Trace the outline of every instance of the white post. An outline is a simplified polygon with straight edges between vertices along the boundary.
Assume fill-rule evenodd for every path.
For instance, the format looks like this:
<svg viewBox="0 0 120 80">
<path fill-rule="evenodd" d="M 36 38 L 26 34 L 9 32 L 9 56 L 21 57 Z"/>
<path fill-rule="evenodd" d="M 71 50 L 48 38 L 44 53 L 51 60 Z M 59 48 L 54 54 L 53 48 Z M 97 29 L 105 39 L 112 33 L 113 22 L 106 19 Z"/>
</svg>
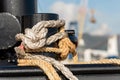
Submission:
<svg viewBox="0 0 120 80">
<path fill-rule="evenodd" d="M 92 57 L 91 59 L 91 49 L 86 49 L 84 53 L 84 61 L 91 61 Z"/>
<path fill-rule="evenodd" d="M 118 44 L 117 35 L 115 35 L 111 37 L 108 39 L 108 50 L 107 50 L 109 54 L 107 55 L 110 56 L 118 56 Z"/>
</svg>

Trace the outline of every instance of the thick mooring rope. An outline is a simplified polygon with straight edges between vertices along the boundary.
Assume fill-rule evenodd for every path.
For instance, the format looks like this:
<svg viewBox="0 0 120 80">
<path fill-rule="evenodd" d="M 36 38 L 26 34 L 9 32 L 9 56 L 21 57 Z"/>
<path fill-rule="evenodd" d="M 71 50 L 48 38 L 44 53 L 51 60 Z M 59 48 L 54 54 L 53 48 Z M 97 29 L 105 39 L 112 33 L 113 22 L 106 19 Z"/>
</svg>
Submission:
<svg viewBox="0 0 120 80">
<path fill-rule="evenodd" d="M 38 57 L 31 55 L 33 54 L 28 54 L 24 52 L 24 50 L 18 47 L 15 47 L 15 50 L 19 59 L 17 60 L 19 64 L 17 65 L 20 66 L 37 66 L 41 68 L 48 77 L 50 80 L 61 80 L 61 79 L 55 70 L 50 63 L 40 58 L 36 58 Z"/>
<path fill-rule="evenodd" d="M 73 55 L 73 58 L 76 59 L 77 62 L 77 57 L 74 57 L 75 56 L 77 55 L 75 49 L 76 48 L 75 44 L 73 44 L 67 36 L 67 34 L 65 32 L 64 27 L 65 23 L 64 20 L 58 20 L 56 21 L 42 21 L 38 23 L 34 26 L 33 27 L 32 29 L 25 29 L 25 34 L 23 34 L 21 33 L 16 35 L 16 39 L 18 40 L 22 40 L 23 45 L 25 46 L 25 50 L 30 52 L 31 51 L 33 52 L 34 50 L 38 52 L 38 50 L 43 52 L 44 49 L 44 52 L 54 52 L 58 53 L 61 52 L 60 54 L 60 58 L 65 60 L 69 53 L 72 53 Z M 51 28 L 49 27 L 59 27 L 60 29 L 61 30 L 57 33 L 47 38 L 46 37 L 47 33 L 44 31 L 41 30 L 46 30 L 47 32 L 47 28 Z M 49 47 L 49 51 L 47 48 L 44 48 L 45 45 L 48 45 L 56 41 L 58 40 L 59 40 L 59 41 L 58 45 L 59 49 L 55 48 L 51 48 L 51 50 Z"/>
<path fill-rule="evenodd" d="M 37 66 L 39 66 L 42 58 L 42 60 L 46 61 L 52 64 L 55 67 L 59 70 L 66 76 L 66 78 L 68 78 L 69 80 L 79 80 L 73 75 L 71 71 L 60 62 L 55 60 L 55 59 L 49 57 L 46 57 L 41 55 L 35 55 L 35 54 L 26 53 L 19 48 L 16 47 L 15 49 L 17 53 L 17 55 L 20 55 L 18 56 L 19 58 L 22 56 L 22 58 L 24 57 L 25 60 L 22 59 L 22 60 L 21 59 L 18 60 L 19 63 L 19 65 L 25 65 L 25 63 L 22 63 L 23 60 L 25 62 L 25 61 L 31 63 L 32 66 L 32 65 L 37 63 Z M 30 62 L 29 62 L 29 59 L 30 59 Z M 35 63 L 33 62 L 36 61 Z M 55 71 L 53 71 L 55 73 Z M 46 71 L 45 73 L 47 73 Z M 58 80 L 57 78 L 56 80 Z M 32 60 L 34 60 L 32 61 Z M 37 61 L 37 60 L 39 60 Z M 31 59 L 32 59 L 32 60 Z M 40 61 L 40 62 L 39 62 Z M 32 62 L 32 63 L 31 62 Z M 42 64 L 42 63 L 41 63 Z M 39 65 L 38 64 L 39 64 Z M 40 66 L 41 67 L 41 66 Z M 48 66 L 49 67 L 49 66 Z M 53 70 L 53 69 L 52 69 Z"/>
<path fill-rule="evenodd" d="M 64 32 L 60 32 L 53 35 L 48 38 L 46 38 L 48 31 L 48 29 L 46 28 L 52 27 L 50 28 L 55 27 L 60 27 L 65 25 L 65 22 L 62 20 L 59 20 L 55 21 L 42 21 L 38 23 L 34 26 L 33 27 L 32 29 L 25 29 L 25 34 L 23 34 L 21 33 L 16 35 L 17 40 L 22 40 L 22 43 L 23 41 L 25 45 L 30 49 L 37 49 L 42 47 L 46 45 L 48 45 L 58 40 L 59 39 L 64 38 L 62 37 L 66 36 L 66 33 Z"/>
<path fill-rule="evenodd" d="M 79 62 L 79 64 L 112 64 L 119 65 L 120 67 L 120 59 L 99 59 L 101 60 L 96 60 L 85 62 Z"/>
<path fill-rule="evenodd" d="M 21 53 L 16 55 L 18 55 L 18 58 L 20 58 L 24 59 L 27 63 L 21 65 L 30 65 L 28 64 L 34 65 L 38 65 L 40 67 L 39 65 L 42 65 L 38 61 L 34 63 L 35 60 L 41 60 L 41 59 L 48 62 L 52 64 L 59 70 L 70 80 L 78 80 L 77 77 L 76 77 L 70 72 L 68 68 L 67 68 L 59 62 L 49 57 L 42 56 L 40 55 L 36 55 L 30 52 L 53 52 L 59 54 L 61 59 L 66 59 L 66 58 L 70 52 L 71 53 L 72 53 L 74 57 L 72 58 L 74 59 L 76 58 L 75 62 L 76 60 L 77 62 L 77 57 L 76 57 L 77 55 L 75 49 L 75 44 L 72 43 L 67 36 L 65 32 L 64 27 L 65 23 L 64 20 L 59 20 L 55 21 L 42 21 L 38 23 L 34 26 L 33 27 L 32 29 L 25 29 L 25 34 L 23 34 L 21 33 L 16 35 L 16 39 L 19 40 L 21 40 L 24 47 L 24 51 L 20 52 L 18 50 L 20 49 L 15 49 L 16 51 L 16 53 Z M 60 28 L 59 32 L 47 38 L 46 36 L 48 31 L 47 27 L 48 28 L 52 28 L 55 27 Z M 59 40 L 58 44 L 58 48 L 56 47 L 54 48 L 50 47 L 46 47 L 44 46 L 49 45 L 54 42 L 58 41 Z M 45 72 L 50 80 L 54 80 L 54 79 L 47 74 L 47 72 Z M 26 59 L 30 59 L 30 61 L 26 61 Z M 21 60 L 18 60 L 18 62 L 21 62 Z M 59 79 L 55 79 L 58 80 L 61 78 L 58 78 L 58 75 L 57 78 Z M 55 76 L 58 74 L 54 74 L 56 75 L 52 75 L 54 76 Z M 44 68 L 43 71 L 45 71 Z M 54 71 L 53 71 L 54 73 L 56 72 Z M 52 74 L 52 73 L 50 74 L 51 76 Z M 51 69 L 53 70 L 52 67 Z M 29 52 L 31 53 L 28 53 Z"/>
</svg>

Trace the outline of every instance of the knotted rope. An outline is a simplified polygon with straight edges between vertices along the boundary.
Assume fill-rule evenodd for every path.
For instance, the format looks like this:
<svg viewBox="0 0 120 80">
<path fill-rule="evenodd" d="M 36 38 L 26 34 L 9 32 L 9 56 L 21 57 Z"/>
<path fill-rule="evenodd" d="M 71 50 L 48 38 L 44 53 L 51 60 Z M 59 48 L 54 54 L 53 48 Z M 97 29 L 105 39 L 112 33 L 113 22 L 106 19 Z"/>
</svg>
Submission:
<svg viewBox="0 0 120 80">
<path fill-rule="evenodd" d="M 32 29 L 25 29 L 25 34 L 23 34 L 21 33 L 16 35 L 16 39 L 18 40 L 22 40 L 22 43 L 23 41 L 25 45 L 30 49 L 37 49 L 42 47 L 46 45 L 49 45 L 54 42 L 58 40 L 58 39 L 62 39 L 65 35 L 66 37 L 66 33 L 64 32 L 60 32 L 53 35 L 48 38 L 46 38 L 48 31 L 47 27 L 48 28 L 58 27 L 57 28 L 64 26 L 65 24 L 66 23 L 62 20 L 57 20 L 59 21 L 42 21 L 38 23 L 34 26 L 33 25 Z"/>
<path fill-rule="evenodd" d="M 70 53 L 74 54 L 73 55 L 73 58 L 77 55 L 75 49 L 76 48 L 75 44 L 73 44 L 67 36 L 67 34 L 65 32 L 64 27 L 65 23 L 64 20 L 59 20 L 55 21 L 51 20 L 53 21 L 42 21 L 38 23 L 34 26 L 33 27 L 32 29 L 25 29 L 25 34 L 23 34 L 21 33 L 16 35 L 16 39 L 18 40 L 22 40 L 23 45 L 25 46 L 25 50 L 28 52 L 33 52 L 37 51 L 36 52 L 40 51 L 41 52 L 53 52 L 60 53 L 60 58 L 62 59 L 66 59 L 67 55 Z M 60 31 L 57 33 L 47 38 L 46 37 L 48 30 L 46 29 L 51 27 L 51 28 L 55 27 L 60 28 Z M 47 45 L 51 45 L 50 44 L 57 41 L 58 40 L 59 40 L 58 47 L 59 48 L 49 48 L 43 46 Z M 77 62 L 77 57 L 75 57 L 75 58 Z"/>
<path fill-rule="evenodd" d="M 46 74 L 50 80 L 60 80 L 60 78 L 56 75 L 58 75 L 53 68 L 52 69 L 50 65 L 51 63 L 52 65 L 53 65 L 59 70 L 70 80 L 78 80 L 69 70 L 68 68 L 67 68 L 59 62 L 49 57 L 42 56 L 40 55 L 32 54 L 32 52 L 53 52 L 59 54 L 61 59 L 66 59 L 67 55 L 70 53 L 72 53 L 74 57 L 73 56 L 74 61 L 77 61 L 77 55 L 75 49 L 75 44 L 72 43 L 67 36 L 67 34 L 66 34 L 64 29 L 65 21 L 63 20 L 59 20 L 55 21 L 51 20 L 52 21 L 42 21 L 38 23 L 30 29 L 25 29 L 25 34 L 23 34 L 21 33 L 16 35 L 16 39 L 22 41 L 22 46 L 23 44 L 24 48 L 23 50 L 19 48 L 16 47 L 15 50 L 18 56 L 18 58 L 21 58 L 18 61 L 19 65 L 37 65 L 41 68 L 42 68 L 43 70 Z M 53 28 L 55 27 L 60 28 L 59 32 L 49 37 L 47 37 L 48 29 L 49 28 Z M 59 41 L 58 43 L 58 47 L 52 48 L 54 47 L 44 47 L 51 44 L 52 43 L 57 41 Z M 43 69 L 44 68 L 44 67 L 49 69 L 49 67 L 50 67 L 50 68 L 49 72 L 45 72 L 48 70 Z M 44 64 L 45 63 L 45 67 L 41 66 L 39 66 Z M 47 63 L 50 63 L 49 66 L 47 66 L 46 67 Z M 53 71 L 51 74 L 50 72 L 53 70 Z M 53 76 L 52 75 L 57 77 L 50 77 Z M 24 63 L 25 62 L 27 63 Z M 40 63 L 41 62 L 43 63 Z"/>
</svg>

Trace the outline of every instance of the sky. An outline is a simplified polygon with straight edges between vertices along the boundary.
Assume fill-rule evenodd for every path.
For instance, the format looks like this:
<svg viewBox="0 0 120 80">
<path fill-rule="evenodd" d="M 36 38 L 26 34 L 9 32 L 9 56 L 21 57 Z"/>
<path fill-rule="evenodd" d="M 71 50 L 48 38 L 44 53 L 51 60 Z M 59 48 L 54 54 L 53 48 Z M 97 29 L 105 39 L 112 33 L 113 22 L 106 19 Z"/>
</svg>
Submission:
<svg viewBox="0 0 120 80">
<path fill-rule="evenodd" d="M 84 28 L 84 32 L 86 32 L 92 34 L 104 35 L 105 34 L 120 34 L 120 4 L 119 6 L 120 0 L 88 0 L 87 9 L 86 17 Z M 72 20 L 77 20 L 75 19 L 79 16 L 77 16 L 79 13 L 79 9 L 81 4 L 81 0 L 38 0 L 38 13 L 58 13 L 62 19 L 65 19 L 67 23 Z M 95 12 L 94 15 L 96 22 L 95 24 L 94 24 L 89 21 L 91 17 L 90 10 L 93 9 L 94 9 Z M 68 24 L 67 25 L 68 27 Z"/>
</svg>

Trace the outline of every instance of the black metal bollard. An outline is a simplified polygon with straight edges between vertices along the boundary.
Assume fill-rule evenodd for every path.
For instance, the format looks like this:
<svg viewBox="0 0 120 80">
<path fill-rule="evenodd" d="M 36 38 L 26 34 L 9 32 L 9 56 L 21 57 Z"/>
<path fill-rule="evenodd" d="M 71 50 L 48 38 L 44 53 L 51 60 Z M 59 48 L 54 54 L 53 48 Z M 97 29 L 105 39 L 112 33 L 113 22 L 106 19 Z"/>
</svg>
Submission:
<svg viewBox="0 0 120 80">
<path fill-rule="evenodd" d="M 0 0 L 0 12 L 8 12 L 16 16 L 21 16 L 31 14 L 33 14 L 37 12 L 37 4 L 36 6 L 37 0 Z"/>
<path fill-rule="evenodd" d="M 21 26 L 17 18 L 14 16 L 8 13 L 0 13 L 0 49 L 4 49 L 2 50 L 7 49 L 12 47 L 16 44 L 17 40 L 16 42 L 15 37 L 16 34 L 21 32 Z"/>
<path fill-rule="evenodd" d="M 14 48 L 16 45 L 20 45 L 19 44 L 15 39 L 15 35 L 21 32 L 21 25 L 19 21 L 15 16 L 10 14 L 11 13 L 0 13 L 0 60 L 4 60 L 8 59 L 13 61 L 11 62 L 15 62 L 16 56 L 14 53 L 15 53 Z"/>
<path fill-rule="evenodd" d="M 22 25 L 23 29 L 27 28 L 31 28 L 32 27 L 37 23 L 41 21 L 54 20 L 58 20 L 59 18 L 59 16 L 57 14 L 53 13 L 37 13 L 35 14 L 22 16 Z M 57 30 L 52 30 L 55 31 Z"/>
<path fill-rule="evenodd" d="M 21 21 L 21 16 L 26 15 L 28 15 L 33 14 L 37 12 L 37 0 L 0 0 L 0 12 L 6 12 L 10 13 L 15 16 L 17 17 L 21 24 L 22 24 Z"/>
</svg>

